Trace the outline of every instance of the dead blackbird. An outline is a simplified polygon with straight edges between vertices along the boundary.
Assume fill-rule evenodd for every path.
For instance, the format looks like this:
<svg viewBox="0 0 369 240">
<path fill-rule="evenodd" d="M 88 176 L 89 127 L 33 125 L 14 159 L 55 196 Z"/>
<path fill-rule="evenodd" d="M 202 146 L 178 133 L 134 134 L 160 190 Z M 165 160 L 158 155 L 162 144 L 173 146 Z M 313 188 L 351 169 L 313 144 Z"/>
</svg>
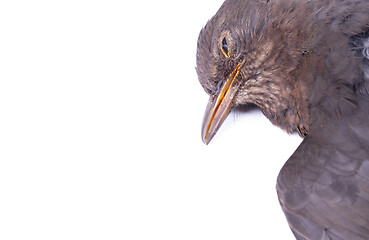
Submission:
<svg viewBox="0 0 369 240">
<path fill-rule="evenodd" d="M 197 73 L 201 84 L 210 97 L 202 128 L 202 139 L 207 145 L 230 111 L 236 106 L 250 104 L 258 106 L 267 118 L 274 124 L 290 132 L 298 132 L 304 139 L 302 143 L 282 168 L 277 180 L 277 190 L 280 202 L 289 224 L 297 239 L 341 239 L 346 240 L 369 239 L 369 0 L 226 0 L 217 13 L 209 21 L 201 31 L 198 39 L 197 60 Z"/>
</svg>

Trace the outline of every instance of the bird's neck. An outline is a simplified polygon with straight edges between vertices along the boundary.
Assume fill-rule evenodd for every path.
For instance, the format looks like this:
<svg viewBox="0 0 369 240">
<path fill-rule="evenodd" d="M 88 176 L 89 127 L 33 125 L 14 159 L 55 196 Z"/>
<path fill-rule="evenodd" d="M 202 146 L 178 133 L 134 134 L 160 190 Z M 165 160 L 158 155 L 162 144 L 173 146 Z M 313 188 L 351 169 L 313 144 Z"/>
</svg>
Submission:
<svg viewBox="0 0 369 240">
<path fill-rule="evenodd" d="M 263 112 L 272 123 L 280 127 L 290 133 L 297 132 L 302 136 L 307 135 L 312 125 L 322 121 L 322 119 L 341 119 L 351 115 L 357 109 L 357 93 L 358 83 L 362 80 L 363 72 L 359 69 L 360 63 L 352 55 L 348 49 L 341 52 L 342 56 L 334 57 L 337 52 L 331 53 L 331 49 L 309 49 L 309 52 L 304 54 L 294 69 L 284 76 L 290 76 L 284 81 L 276 81 L 284 84 L 273 88 L 278 89 L 275 93 L 271 92 L 271 97 L 267 98 L 260 106 Z M 334 72 L 337 68 L 343 70 L 338 72 Z M 338 66 L 341 64 L 345 64 L 345 66 Z"/>
<path fill-rule="evenodd" d="M 307 102 L 302 100 L 302 96 L 292 94 L 290 91 L 290 95 L 286 95 L 278 96 L 278 101 L 271 100 L 267 105 L 272 107 L 265 108 L 265 103 L 260 107 L 265 116 L 274 124 L 285 130 L 289 133 L 297 132 L 302 137 L 306 136 L 309 130 L 310 122 L 310 110 L 308 106 Z"/>
<path fill-rule="evenodd" d="M 259 103 L 253 99 L 253 103 L 257 104 L 272 123 L 289 132 L 297 132 L 303 136 L 309 133 L 310 127 L 323 119 L 341 119 L 351 115 L 357 108 L 358 97 L 362 92 L 366 92 L 368 100 L 368 90 L 364 90 L 369 84 L 369 77 L 365 78 L 364 75 L 361 57 L 355 56 L 353 49 L 353 38 L 326 24 L 321 24 L 317 19 L 312 18 L 307 22 L 299 17 L 290 17 L 292 24 L 276 24 L 270 35 L 274 51 L 271 55 L 275 61 L 273 66 L 278 66 L 276 70 L 268 70 L 264 73 L 266 81 L 264 83 L 269 95 Z M 290 11 L 292 15 L 300 11 Z M 267 77 L 273 75 L 273 80 Z"/>
</svg>

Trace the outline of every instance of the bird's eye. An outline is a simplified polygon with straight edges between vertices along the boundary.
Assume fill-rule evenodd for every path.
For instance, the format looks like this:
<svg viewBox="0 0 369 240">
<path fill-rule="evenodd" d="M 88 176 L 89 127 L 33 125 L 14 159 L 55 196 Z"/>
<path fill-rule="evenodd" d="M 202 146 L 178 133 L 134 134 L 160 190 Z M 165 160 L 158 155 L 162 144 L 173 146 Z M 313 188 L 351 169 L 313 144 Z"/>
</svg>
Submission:
<svg viewBox="0 0 369 240">
<path fill-rule="evenodd" d="M 224 35 L 220 43 L 220 48 L 223 54 L 226 58 L 229 58 L 230 57 L 229 50 L 228 41 L 225 35 Z"/>
</svg>

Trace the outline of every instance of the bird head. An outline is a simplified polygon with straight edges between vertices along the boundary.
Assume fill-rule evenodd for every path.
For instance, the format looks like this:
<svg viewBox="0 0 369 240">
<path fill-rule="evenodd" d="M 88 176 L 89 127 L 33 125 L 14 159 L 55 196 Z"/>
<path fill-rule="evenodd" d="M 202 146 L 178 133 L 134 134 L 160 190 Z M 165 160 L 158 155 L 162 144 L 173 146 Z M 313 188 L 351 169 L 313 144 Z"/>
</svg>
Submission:
<svg viewBox="0 0 369 240">
<path fill-rule="evenodd" d="M 296 22 L 284 22 L 279 14 L 289 14 L 289 7 L 276 6 L 268 1 L 260 1 L 254 0 L 238 1 L 226 0 L 215 16 L 212 17 L 200 32 L 197 45 L 197 72 L 200 83 L 210 97 L 205 113 L 202 128 L 202 139 L 205 144 L 209 143 L 231 110 L 240 105 L 251 104 L 258 106 L 267 117 L 274 123 L 290 132 L 297 131 L 301 133 L 303 128 L 297 113 L 296 98 L 298 94 L 294 89 L 294 79 L 293 72 L 300 61 L 302 53 L 294 50 L 301 48 L 301 39 L 295 35 L 298 34 Z"/>
</svg>

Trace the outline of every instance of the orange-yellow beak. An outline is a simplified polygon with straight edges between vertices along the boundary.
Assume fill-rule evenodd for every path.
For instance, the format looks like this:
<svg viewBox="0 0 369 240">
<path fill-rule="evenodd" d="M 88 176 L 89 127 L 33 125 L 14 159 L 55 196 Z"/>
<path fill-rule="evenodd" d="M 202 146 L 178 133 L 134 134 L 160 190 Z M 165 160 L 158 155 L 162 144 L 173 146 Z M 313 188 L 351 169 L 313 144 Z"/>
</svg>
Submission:
<svg viewBox="0 0 369 240">
<path fill-rule="evenodd" d="M 237 81 L 237 77 L 239 73 L 239 69 L 241 64 L 238 64 L 237 66 L 220 89 L 219 88 L 218 93 L 210 97 L 205 113 L 202 125 L 202 139 L 205 144 L 208 144 L 216 133 L 219 128 L 224 121 L 231 110 L 232 106 L 232 101 L 240 85 L 240 81 Z"/>
</svg>

